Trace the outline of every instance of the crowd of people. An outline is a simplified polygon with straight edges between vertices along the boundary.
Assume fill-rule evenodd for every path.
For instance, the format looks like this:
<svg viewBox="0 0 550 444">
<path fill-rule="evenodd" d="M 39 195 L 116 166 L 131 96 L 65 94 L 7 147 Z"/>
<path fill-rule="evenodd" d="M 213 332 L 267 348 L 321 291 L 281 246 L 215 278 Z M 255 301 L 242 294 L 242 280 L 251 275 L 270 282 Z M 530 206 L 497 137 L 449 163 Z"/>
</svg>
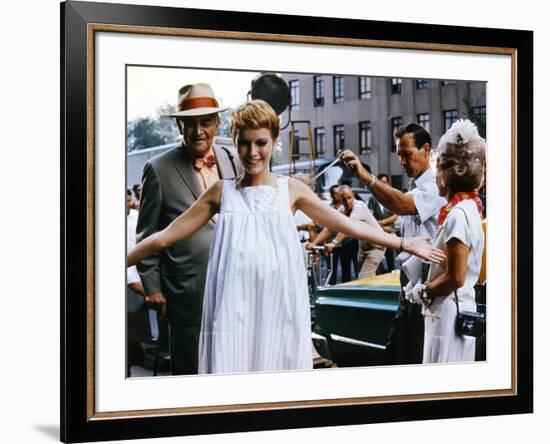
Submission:
<svg viewBox="0 0 550 444">
<path fill-rule="evenodd" d="M 172 374 L 221 373 L 307 369 L 312 368 L 311 322 L 305 265 L 297 226 L 308 227 L 308 247 L 324 244 L 326 250 L 338 255 L 343 279 L 351 279 L 351 264 L 356 260 L 359 277 L 373 276 L 388 253 L 398 250 L 401 263 L 410 264 L 417 259 L 428 266 L 423 276 L 408 277 L 401 267 L 402 294 L 386 347 L 389 364 L 473 360 L 471 341 L 451 328 L 458 305 L 471 309 L 475 281 L 480 270 L 483 241 L 480 218 L 483 209 L 477 193 L 483 179 L 485 143 L 471 122 L 459 120 L 444 136 L 437 149 L 437 172 L 431 170 L 432 143 L 428 132 L 416 123 L 399 128 L 396 134 L 399 161 L 412 181 L 406 194 L 390 186 L 386 175 L 375 176 L 365 169 L 354 152 L 344 151 L 339 157 L 369 189 L 374 198 L 367 203 L 357 200 L 348 185 L 331 189 L 332 202 L 326 205 L 303 180 L 273 174 L 268 165 L 279 135 L 279 116 L 262 100 L 247 101 L 232 111 L 231 128 L 234 147 L 217 147 L 212 142 L 218 128 L 220 107 L 209 84 L 200 83 L 180 88 L 176 113 L 172 114 L 183 137 L 182 145 L 149 161 L 144 168 L 135 233 L 137 244 L 129 249 L 128 267 L 136 266 L 146 304 L 168 320 L 170 328 L 170 358 Z M 399 215 L 402 219 L 401 236 L 394 235 L 392 226 Z M 296 223 L 296 213 L 303 215 L 303 223 Z M 311 225 L 323 227 L 319 234 Z"/>
</svg>

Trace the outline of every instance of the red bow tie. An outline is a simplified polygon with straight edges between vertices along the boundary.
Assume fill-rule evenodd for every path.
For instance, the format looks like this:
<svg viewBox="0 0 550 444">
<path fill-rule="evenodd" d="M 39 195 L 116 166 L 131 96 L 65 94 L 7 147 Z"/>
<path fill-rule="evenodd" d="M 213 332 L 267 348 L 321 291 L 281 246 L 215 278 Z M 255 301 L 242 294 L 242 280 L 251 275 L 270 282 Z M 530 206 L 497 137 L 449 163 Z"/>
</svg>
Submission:
<svg viewBox="0 0 550 444">
<path fill-rule="evenodd" d="M 213 154 L 211 154 L 201 158 L 195 158 L 194 163 L 195 170 L 196 169 L 200 171 L 203 167 L 205 167 L 210 168 L 216 165 L 215 158 Z"/>
</svg>

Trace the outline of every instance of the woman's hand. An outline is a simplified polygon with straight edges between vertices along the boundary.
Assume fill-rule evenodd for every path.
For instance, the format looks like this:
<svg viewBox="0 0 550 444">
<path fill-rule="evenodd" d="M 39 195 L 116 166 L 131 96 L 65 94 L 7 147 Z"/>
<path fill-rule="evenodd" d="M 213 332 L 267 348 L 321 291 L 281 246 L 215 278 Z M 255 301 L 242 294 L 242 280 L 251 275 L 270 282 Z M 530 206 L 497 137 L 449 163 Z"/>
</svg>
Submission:
<svg viewBox="0 0 550 444">
<path fill-rule="evenodd" d="M 432 247 L 430 243 L 431 238 L 427 237 L 414 237 L 416 238 L 403 239 L 403 249 L 407 252 L 420 257 L 430 262 L 437 263 L 443 263 L 446 259 L 445 253 L 442 250 Z"/>
<path fill-rule="evenodd" d="M 402 290 L 406 300 L 411 301 L 410 295 L 413 285 L 411 281 L 409 281 L 403 288 L 402 286 Z"/>
<path fill-rule="evenodd" d="M 413 286 L 412 282 L 409 282 L 403 289 L 405 297 L 410 303 L 422 305 L 423 301 L 421 297 L 421 293 L 424 287 L 424 285 L 420 280 Z"/>
</svg>

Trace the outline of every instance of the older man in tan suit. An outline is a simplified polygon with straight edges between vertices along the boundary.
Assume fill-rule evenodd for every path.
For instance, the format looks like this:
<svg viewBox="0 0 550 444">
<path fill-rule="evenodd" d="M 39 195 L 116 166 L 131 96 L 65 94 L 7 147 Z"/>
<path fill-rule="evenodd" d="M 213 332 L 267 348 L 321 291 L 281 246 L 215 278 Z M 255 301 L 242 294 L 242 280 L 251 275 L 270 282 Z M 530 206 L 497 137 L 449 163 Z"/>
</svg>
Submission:
<svg viewBox="0 0 550 444">
<path fill-rule="evenodd" d="M 179 91 L 177 111 L 169 116 L 174 118 L 183 137 L 182 145 L 151 160 L 144 166 L 141 198 L 137 232 L 138 241 L 164 228 L 174 219 L 189 208 L 207 188 L 221 178 L 235 177 L 241 169 L 236 153 L 232 147 L 217 147 L 212 144 L 220 122 L 218 113 L 228 109 L 220 107 L 210 86 L 204 83 L 183 86 Z M 193 236 L 138 264 L 138 270 L 145 289 L 147 303 L 169 319 L 170 331 L 170 346 L 171 368 L 173 374 L 196 374 L 198 364 L 198 346 L 204 289 L 209 250 L 215 222 L 214 219 Z"/>
</svg>

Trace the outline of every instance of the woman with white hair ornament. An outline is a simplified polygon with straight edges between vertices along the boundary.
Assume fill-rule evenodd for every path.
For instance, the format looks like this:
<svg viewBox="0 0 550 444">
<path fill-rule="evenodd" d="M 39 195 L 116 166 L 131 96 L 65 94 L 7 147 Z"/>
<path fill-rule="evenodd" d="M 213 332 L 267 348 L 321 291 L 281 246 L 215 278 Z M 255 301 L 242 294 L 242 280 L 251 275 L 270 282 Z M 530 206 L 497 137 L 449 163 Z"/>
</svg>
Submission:
<svg viewBox="0 0 550 444">
<path fill-rule="evenodd" d="M 404 290 L 407 298 L 412 302 L 423 304 L 425 324 L 423 363 L 475 361 L 475 337 L 462 334 L 457 327 L 458 312 L 476 312 L 475 292 L 474 287 L 478 280 L 481 267 L 484 242 L 484 235 L 481 220 L 483 205 L 478 195 L 478 190 L 483 181 L 485 170 L 485 155 L 486 141 L 480 137 L 476 126 L 468 120 L 457 120 L 443 136 L 436 151 L 436 181 L 440 194 L 449 201 L 441 210 L 433 246 L 446 251 L 447 261 L 443 264 L 431 264 L 426 283 L 409 284 Z"/>
</svg>

